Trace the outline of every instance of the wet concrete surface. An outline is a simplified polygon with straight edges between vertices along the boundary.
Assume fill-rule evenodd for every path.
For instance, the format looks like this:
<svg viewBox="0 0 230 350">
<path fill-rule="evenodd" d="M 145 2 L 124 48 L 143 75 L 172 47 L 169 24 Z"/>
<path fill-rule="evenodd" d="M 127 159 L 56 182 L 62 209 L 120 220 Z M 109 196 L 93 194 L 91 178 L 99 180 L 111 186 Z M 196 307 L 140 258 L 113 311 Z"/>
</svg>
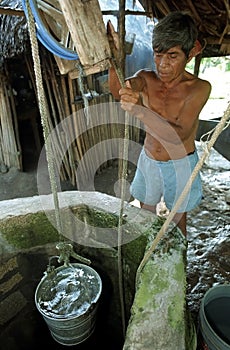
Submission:
<svg viewBox="0 0 230 350">
<path fill-rule="evenodd" d="M 213 148 L 209 157 L 206 161 L 201 170 L 201 174 L 203 185 L 203 199 L 201 203 L 198 207 L 188 214 L 188 228 L 187 281 L 187 297 L 188 307 L 197 323 L 199 319 L 198 314 L 201 301 L 206 291 L 213 286 L 230 282 L 230 203 L 229 199 L 230 183 L 230 162 L 217 153 Z M 200 156 L 203 152 L 200 142 L 197 146 Z"/>
<path fill-rule="evenodd" d="M 203 198 L 201 204 L 192 211 L 188 213 L 187 226 L 187 238 L 188 242 L 187 259 L 187 304 L 198 330 L 198 315 L 201 301 L 206 291 L 217 284 L 230 283 L 230 162 L 212 148 L 210 154 L 206 159 L 201 169 L 201 174 L 203 189 Z M 112 185 L 116 180 L 116 172 L 111 168 L 96 178 L 96 189 L 102 192 L 107 191 L 107 194 L 116 195 Z M 202 143 L 197 141 L 196 145 L 200 158 L 204 151 Z M 135 169 L 129 165 L 128 181 L 130 182 Z M 199 346 L 198 350 L 204 349 Z"/>
</svg>

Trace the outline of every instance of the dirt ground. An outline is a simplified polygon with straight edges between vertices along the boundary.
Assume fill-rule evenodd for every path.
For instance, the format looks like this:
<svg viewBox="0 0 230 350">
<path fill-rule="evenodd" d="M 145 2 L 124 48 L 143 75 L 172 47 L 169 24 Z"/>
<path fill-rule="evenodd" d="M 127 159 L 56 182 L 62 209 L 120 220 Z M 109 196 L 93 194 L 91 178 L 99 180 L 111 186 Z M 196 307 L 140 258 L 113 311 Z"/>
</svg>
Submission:
<svg viewBox="0 0 230 350">
<path fill-rule="evenodd" d="M 36 159 L 33 158 L 33 151 L 26 150 L 28 151 L 27 160 L 24 171 L 20 171 L 15 168 L 8 169 L 4 167 L 0 167 L 0 201 L 5 200 L 24 197 L 28 197 L 38 195 L 37 182 L 37 166 Z M 230 162 L 225 159 L 216 151 L 212 149 L 210 156 L 203 166 L 201 171 L 203 179 L 203 183 L 205 198 L 204 196 L 203 204 L 212 202 L 212 198 L 215 194 L 222 193 L 222 199 L 224 204 L 228 201 L 225 197 L 229 197 L 229 178 Z M 112 195 L 116 196 L 116 185 L 118 170 L 118 165 L 115 160 L 113 166 L 103 170 L 102 173 L 96 175 L 94 180 L 95 190 Z M 61 187 L 62 191 L 71 190 L 77 190 L 70 182 L 66 181 L 61 183 Z M 128 170 L 128 182 L 130 182 L 134 174 L 135 169 L 133 165 L 129 165 Z M 202 154 L 201 144 L 197 143 L 198 152 Z M 215 180 L 211 187 L 209 179 L 213 179 Z M 220 208 L 224 206 L 219 202 Z"/>
</svg>

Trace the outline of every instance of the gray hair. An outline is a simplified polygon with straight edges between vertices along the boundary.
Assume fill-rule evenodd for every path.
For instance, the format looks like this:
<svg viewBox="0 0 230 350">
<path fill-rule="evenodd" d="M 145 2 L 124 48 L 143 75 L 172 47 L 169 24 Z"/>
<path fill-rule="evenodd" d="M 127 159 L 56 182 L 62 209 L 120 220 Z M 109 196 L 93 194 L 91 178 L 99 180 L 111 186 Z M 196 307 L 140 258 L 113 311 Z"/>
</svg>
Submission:
<svg viewBox="0 0 230 350">
<path fill-rule="evenodd" d="M 198 31 L 195 23 L 193 19 L 190 14 L 184 11 L 175 11 L 170 13 L 162 19 L 157 23 L 153 30 L 153 36 L 152 45 L 154 50 L 157 50 L 157 52 L 165 52 L 171 48 L 175 46 L 180 46 L 182 50 L 188 58 L 190 50 L 194 47 L 198 35 Z"/>
</svg>

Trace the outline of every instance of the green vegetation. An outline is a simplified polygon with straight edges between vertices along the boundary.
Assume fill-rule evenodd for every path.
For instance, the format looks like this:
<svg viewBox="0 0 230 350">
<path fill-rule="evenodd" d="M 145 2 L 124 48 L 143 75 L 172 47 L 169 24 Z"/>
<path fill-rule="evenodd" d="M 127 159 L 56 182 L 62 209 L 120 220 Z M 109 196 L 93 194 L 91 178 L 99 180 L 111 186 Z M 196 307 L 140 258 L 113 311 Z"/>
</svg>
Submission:
<svg viewBox="0 0 230 350">
<path fill-rule="evenodd" d="M 217 68 L 222 71 L 226 72 L 230 71 L 230 56 L 225 56 L 223 57 L 206 57 L 202 58 L 200 66 L 200 73 L 204 73 L 206 69 L 211 68 Z M 195 63 L 195 59 L 192 59 L 187 65 L 187 69 L 191 72 L 193 72 Z"/>
<path fill-rule="evenodd" d="M 229 100 L 230 82 L 230 56 L 226 56 L 224 57 L 208 57 L 202 58 L 199 71 L 199 77 L 203 79 L 207 80 L 211 83 L 212 87 L 211 96 L 210 94 L 210 99 L 222 99 Z M 192 59 L 188 64 L 186 68 L 189 72 L 193 73 L 194 71 L 195 59 Z"/>
<path fill-rule="evenodd" d="M 211 93 L 209 99 L 202 110 L 200 114 L 200 119 L 212 119 L 221 118 L 226 110 L 227 109 L 230 97 L 230 56 L 226 56 L 224 57 L 206 57 L 201 60 L 200 68 L 199 73 L 199 77 L 210 82 L 212 87 Z M 188 64 L 186 68 L 189 72 L 193 73 L 194 69 L 195 59 L 193 58 Z"/>
</svg>

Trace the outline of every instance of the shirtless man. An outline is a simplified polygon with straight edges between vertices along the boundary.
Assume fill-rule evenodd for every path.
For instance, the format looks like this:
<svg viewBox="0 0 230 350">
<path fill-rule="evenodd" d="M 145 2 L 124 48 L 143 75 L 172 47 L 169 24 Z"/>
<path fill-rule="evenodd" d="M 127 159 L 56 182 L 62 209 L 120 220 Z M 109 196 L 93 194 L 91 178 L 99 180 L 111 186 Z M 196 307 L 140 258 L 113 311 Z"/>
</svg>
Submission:
<svg viewBox="0 0 230 350">
<path fill-rule="evenodd" d="M 143 121 L 146 128 L 146 134 L 143 148 L 140 154 L 136 171 L 130 190 L 133 197 L 139 200 L 142 207 L 155 213 L 157 205 L 163 196 L 167 208 L 171 210 L 176 202 L 188 180 L 198 160 L 195 144 L 195 138 L 198 125 L 199 114 L 207 101 L 211 91 L 211 86 L 209 82 L 201 79 L 185 70 L 186 64 L 196 55 L 200 52 L 201 47 L 197 39 L 197 30 L 193 20 L 187 12 L 172 12 L 159 21 L 153 31 L 153 44 L 155 71 L 145 70 L 140 70 L 133 77 L 126 79 L 126 87 L 120 88 L 113 69 L 110 70 L 110 88 L 115 98 L 121 100 L 121 107 Z M 195 179 L 187 196 L 175 215 L 174 220 L 185 236 L 186 234 L 186 214 L 200 203 L 202 196 L 202 190 L 200 174 Z"/>
</svg>

